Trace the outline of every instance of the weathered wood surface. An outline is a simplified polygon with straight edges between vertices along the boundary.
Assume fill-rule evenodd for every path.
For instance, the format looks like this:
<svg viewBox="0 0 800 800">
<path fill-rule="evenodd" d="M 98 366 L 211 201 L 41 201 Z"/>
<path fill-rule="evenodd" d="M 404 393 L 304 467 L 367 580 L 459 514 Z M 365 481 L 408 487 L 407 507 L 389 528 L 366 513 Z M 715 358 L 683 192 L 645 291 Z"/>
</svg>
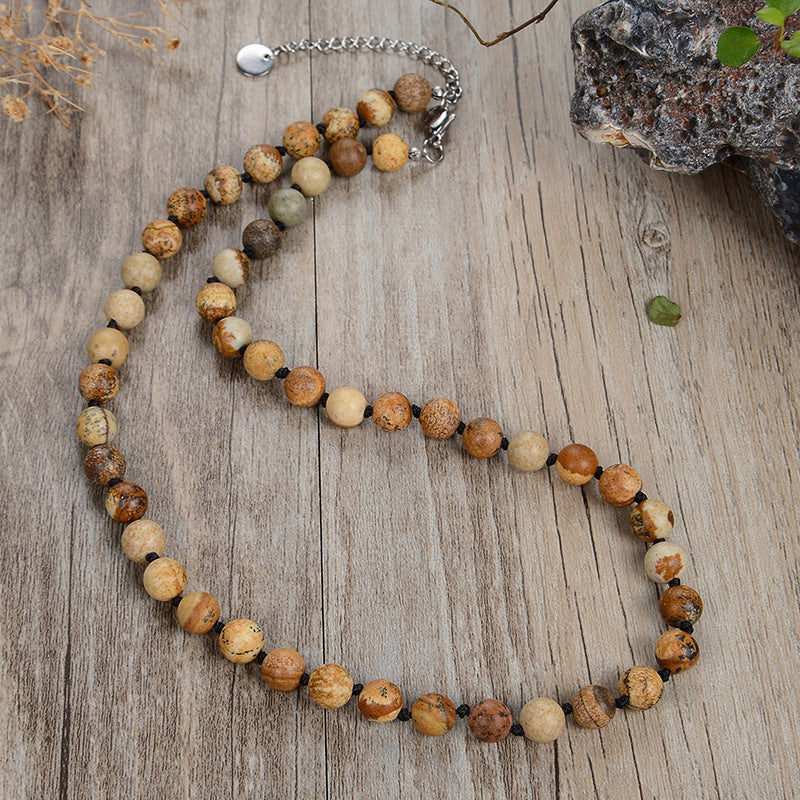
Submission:
<svg viewBox="0 0 800 800">
<path fill-rule="evenodd" d="M 182 48 L 141 62 L 113 45 L 85 114 L 65 130 L 37 110 L 23 125 L 0 122 L 2 149 L 2 510 L 1 797 L 603 798 L 796 797 L 799 783 L 798 515 L 798 255 L 739 175 L 720 169 L 693 179 L 651 172 L 633 154 L 590 145 L 571 130 L 569 24 L 590 2 L 564 2 L 543 25 L 491 50 L 481 50 L 455 18 L 420 0 L 395 3 L 209 2 L 187 8 Z M 369 170 L 318 199 L 313 220 L 286 236 L 280 257 L 259 267 L 238 301 L 259 335 L 282 343 L 290 365 L 318 364 L 331 385 L 355 384 L 370 397 L 397 388 L 417 402 L 440 394 L 458 400 L 465 417 L 496 416 L 508 431 L 540 428 L 556 448 L 574 440 L 593 444 L 603 465 L 625 460 L 640 469 L 648 492 L 671 503 L 679 520 L 674 538 L 692 554 L 688 582 L 706 601 L 699 666 L 667 685 L 663 702 L 649 713 L 623 712 L 601 733 L 569 727 L 554 747 L 512 738 L 493 746 L 471 740 L 463 721 L 443 740 L 422 738 L 408 724 L 368 725 L 353 707 L 325 714 L 301 694 L 269 693 L 253 666 L 235 668 L 220 657 L 213 639 L 184 636 L 170 606 L 152 602 L 140 587 L 141 568 L 124 559 L 98 489 L 87 486 L 73 429 L 86 338 L 101 324 L 104 298 L 119 285 L 118 267 L 174 186 L 199 185 L 210 166 L 239 162 L 249 144 L 278 140 L 287 122 L 320 115 L 414 67 L 400 57 L 371 55 L 294 58 L 263 81 L 239 77 L 231 60 L 242 43 L 355 32 L 423 41 L 449 55 L 460 69 L 466 91 L 443 164 L 385 176 Z M 589 681 L 615 688 L 618 675 L 634 663 L 653 663 L 652 647 L 661 630 L 655 589 L 642 574 L 643 547 L 626 532 L 626 514 L 604 506 L 595 491 L 511 471 L 503 455 L 487 463 L 466 458 L 455 442 L 426 442 L 417 427 L 389 437 L 370 424 L 341 432 L 316 413 L 287 407 L 279 385 L 254 385 L 237 363 L 222 363 L 191 306 L 217 249 L 236 244 L 243 224 L 262 213 L 268 190 L 248 188 L 238 206 L 214 209 L 171 262 L 136 332 L 115 410 L 131 477 L 149 489 L 152 516 L 167 529 L 169 553 L 186 564 L 191 586 L 216 593 L 226 618 L 248 615 L 264 624 L 269 646 L 297 646 L 312 666 L 340 660 L 362 681 L 381 676 L 399 682 L 409 699 L 435 689 L 462 703 L 498 695 L 515 711 L 538 693 L 564 700 Z M 487 33 L 530 15 L 532 4 L 463 4 Z M 649 324 L 644 306 L 655 293 L 678 299 L 685 317 L 674 331 Z"/>
</svg>

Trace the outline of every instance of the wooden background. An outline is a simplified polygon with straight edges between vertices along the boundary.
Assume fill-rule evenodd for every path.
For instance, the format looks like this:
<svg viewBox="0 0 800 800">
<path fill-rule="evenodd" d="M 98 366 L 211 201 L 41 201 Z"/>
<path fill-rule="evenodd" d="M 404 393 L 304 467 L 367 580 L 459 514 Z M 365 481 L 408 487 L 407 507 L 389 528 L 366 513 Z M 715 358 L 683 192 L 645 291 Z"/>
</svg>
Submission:
<svg viewBox="0 0 800 800">
<path fill-rule="evenodd" d="M 36 107 L 24 124 L 0 122 L 2 149 L 2 477 L 2 657 L 0 661 L 0 795 L 4 798 L 694 798 L 797 797 L 800 783 L 798 552 L 798 365 L 800 343 L 797 253 L 739 175 L 720 168 L 694 178 L 650 172 L 633 153 L 587 144 L 570 127 L 568 109 L 573 80 L 569 25 L 592 2 L 564 1 L 543 25 L 488 51 L 479 47 L 456 18 L 426 2 L 206 2 L 187 7 L 181 49 L 141 61 L 111 42 L 95 89 L 80 96 L 88 111 L 66 130 Z M 707 611 L 696 632 L 703 651 L 698 667 L 668 684 L 661 704 L 649 712 L 623 712 L 601 733 L 569 726 L 554 747 L 510 737 L 496 746 L 472 740 L 462 720 L 443 740 L 423 738 L 409 724 L 367 724 L 353 706 L 325 714 L 300 694 L 271 694 L 252 665 L 236 668 L 219 657 L 214 638 L 184 635 L 170 605 L 151 601 L 141 588 L 141 568 L 123 557 L 99 488 L 87 484 L 73 422 L 82 406 L 76 387 L 88 336 L 103 323 L 104 298 L 119 285 L 119 267 L 175 186 L 197 185 L 215 164 L 239 164 L 248 145 L 279 140 L 285 125 L 354 101 L 365 88 L 388 85 L 415 65 L 395 55 L 294 57 L 266 79 L 248 82 L 234 69 L 234 53 L 245 42 L 372 32 L 427 43 L 453 58 L 466 87 L 442 165 L 335 181 L 307 223 L 286 236 L 279 258 L 258 266 L 238 302 L 258 335 L 281 343 L 290 365 L 318 364 L 331 386 L 355 384 L 370 398 L 396 388 L 417 402 L 439 395 L 455 398 L 466 417 L 496 416 L 508 432 L 539 428 L 557 449 L 573 440 L 593 445 L 602 464 L 627 461 L 641 470 L 647 493 L 667 499 L 679 518 L 674 537 L 692 556 L 685 582 L 702 592 Z M 212 209 L 147 300 L 148 318 L 133 333 L 121 393 L 113 403 L 130 477 L 149 490 L 150 513 L 168 532 L 168 553 L 185 563 L 192 587 L 216 593 L 225 619 L 247 615 L 264 625 L 268 647 L 294 646 L 310 663 L 341 662 L 362 682 L 381 676 L 399 683 L 409 700 L 436 689 L 463 703 L 497 695 L 516 713 L 536 694 L 567 700 L 588 681 L 614 688 L 619 674 L 635 663 L 654 664 L 652 648 L 661 630 L 655 587 L 642 575 L 643 546 L 627 532 L 626 513 L 605 507 L 595 491 L 511 471 L 504 454 L 488 463 L 464 456 L 457 442 L 427 442 L 416 426 L 390 437 L 369 424 L 344 432 L 313 411 L 288 407 L 280 385 L 258 385 L 215 352 L 192 304 L 217 249 L 237 244 L 242 226 L 263 212 L 269 190 L 249 188 L 235 207 Z M 482 30 L 492 33 L 531 15 L 533 3 L 493 4 L 463 2 Z M 651 325 L 645 304 L 656 293 L 677 299 L 685 315 L 675 330 Z M 419 138 L 409 122 L 393 127 Z"/>
</svg>

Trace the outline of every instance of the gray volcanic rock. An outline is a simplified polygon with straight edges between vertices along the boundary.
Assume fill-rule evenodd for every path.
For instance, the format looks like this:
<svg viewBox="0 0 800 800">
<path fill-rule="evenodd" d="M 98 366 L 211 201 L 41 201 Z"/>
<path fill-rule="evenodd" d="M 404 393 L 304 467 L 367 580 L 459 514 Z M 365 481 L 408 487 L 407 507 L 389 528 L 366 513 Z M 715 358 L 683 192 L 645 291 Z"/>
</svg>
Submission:
<svg viewBox="0 0 800 800">
<path fill-rule="evenodd" d="M 800 243 L 800 61 L 765 45 L 749 63 L 736 69 L 722 66 L 715 56 L 717 38 L 730 25 L 747 24 L 765 41 L 771 41 L 777 29 L 761 21 L 754 12 L 764 5 L 757 0 L 611 0 L 579 17 L 572 28 L 577 87 L 570 106 L 573 124 L 588 140 L 637 148 L 654 168 L 691 174 L 723 161 L 745 166 L 762 198 L 777 213 L 788 239 Z M 787 32 L 795 30 L 797 15 L 788 21 Z"/>
</svg>

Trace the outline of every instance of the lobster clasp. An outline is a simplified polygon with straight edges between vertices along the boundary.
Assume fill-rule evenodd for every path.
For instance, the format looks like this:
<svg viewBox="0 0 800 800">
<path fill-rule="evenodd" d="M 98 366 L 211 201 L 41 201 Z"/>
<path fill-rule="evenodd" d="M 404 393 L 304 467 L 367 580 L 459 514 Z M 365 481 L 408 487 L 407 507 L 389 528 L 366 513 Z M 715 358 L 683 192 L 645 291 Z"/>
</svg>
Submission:
<svg viewBox="0 0 800 800">
<path fill-rule="evenodd" d="M 455 118 L 455 114 L 449 110 L 447 106 L 439 105 L 431 108 L 427 111 L 424 120 L 425 128 L 430 138 L 441 140 L 449 126 Z"/>
</svg>

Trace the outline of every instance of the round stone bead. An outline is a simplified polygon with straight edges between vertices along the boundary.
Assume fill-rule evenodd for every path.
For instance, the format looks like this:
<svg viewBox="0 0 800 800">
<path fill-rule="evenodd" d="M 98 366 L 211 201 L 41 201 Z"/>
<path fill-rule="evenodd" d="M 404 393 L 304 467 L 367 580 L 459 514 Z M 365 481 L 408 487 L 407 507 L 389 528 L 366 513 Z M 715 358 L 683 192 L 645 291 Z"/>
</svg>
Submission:
<svg viewBox="0 0 800 800">
<path fill-rule="evenodd" d="M 290 124 L 284 131 L 282 143 L 287 152 L 292 158 L 297 159 L 312 156 L 316 153 L 320 145 L 320 133 L 312 123 L 304 121 L 300 121 Z"/>
<path fill-rule="evenodd" d="M 352 387 L 339 387 L 331 392 L 326 402 L 325 408 L 329 419 L 337 426 L 345 428 L 355 427 L 363 421 L 367 402 L 365 397 L 359 390 Z"/>
<path fill-rule="evenodd" d="M 682 574 L 686 566 L 686 557 L 682 549 L 670 541 L 654 543 L 646 552 L 644 558 L 644 567 L 647 575 L 653 582 L 667 583 Z"/>
<path fill-rule="evenodd" d="M 201 591 L 194 591 L 184 596 L 179 603 L 177 610 L 177 616 L 179 623 L 187 632 L 195 634 L 204 634 L 210 632 L 220 617 L 221 611 L 218 601 L 209 593 Z M 153 564 L 158 563 L 154 560 Z"/>
<path fill-rule="evenodd" d="M 372 157 L 374 165 L 383 172 L 393 172 L 402 168 L 407 162 L 409 158 L 409 147 L 406 141 L 398 135 L 393 133 L 386 133 L 376 138 L 372 147 Z"/>
<path fill-rule="evenodd" d="M 656 642 L 655 655 L 658 665 L 667 670 L 672 674 L 677 674 L 690 668 L 696 663 L 699 657 L 699 645 L 691 635 L 680 630 L 672 629 L 662 634 Z"/>
<path fill-rule="evenodd" d="M 91 447 L 108 444 L 113 441 L 117 433 L 117 424 L 115 416 L 108 410 L 98 406 L 86 408 L 79 414 L 76 425 L 76 430 L 78 437 L 83 444 Z"/>
<path fill-rule="evenodd" d="M 432 88 L 430 82 L 422 75 L 415 73 L 408 73 L 398 78 L 393 87 L 394 98 L 398 107 L 406 113 L 415 113 L 425 110 L 432 97 Z"/>
<path fill-rule="evenodd" d="M 439 736 L 443 735 L 452 729 L 456 720 L 456 713 L 454 703 L 447 697 L 437 693 L 429 693 L 422 696 L 415 701 L 411 708 L 412 721 L 414 725 L 422 734 L 430 736 Z"/>
<path fill-rule="evenodd" d="M 244 157 L 244 168 L 256 183 L 263 184 L 270 183 L 280 176 L 283 165 L 283 161 L 279 151 L 271 145 L 261 144 L 249 148 Z"/>
<path fill-rule="evenodd" d="M 107 512 L 115 521 L 125 523 L 134 521 L 144 516 L 148 505 L 148 499 L 144 490 L 136 484 L 126 481 L 121 481 L 110 488 L 106 494 L 105 505 Z"/>
<path fill-rule="evenodd" d="M 302 193 L 290 188 L 277 190 L 270 198 L 268 202 L 268 211 L 271 217 L 276 223 L 280 223 L 287 227 L 294 227 L 304 220 L 308 213 L 308 203 Z"/>
<path fill-rule="evenodd" d="M 238 358 L 241 354 L 241 349 L 249 345 L 253 339 L 253 332 L 249 323 L 241 317 L 230 316 L 220 320 L 216 323 L 212 332 L 212 343 L 219 353 L 226 358 Z"/>
<path fill-rule="evenodd" d="M 329 148 L 328 155 L 332 168 L 337 175 L 344 177 L 353 177 L 362 171 L 366 165 L 368 158 L 366 149 L 362 143 L 355 139 L 345 138 L 338 141 Z"/>
<path fill-rule="evenodd" d="M 661 538 L 668 539 L 672 533 L 674 524 L 674 514 L 662 500 L 649 498 L 635 505 L 631 513 L 631 525 L 633 533 L 644 542 L 651 542 Z"/>
<path fill-rule="evenodd" d="M 270 688 L 278 691 L 287 692 L 299 688 L 301 678 L 305 671 L 305 663 L 301 654 L 293 649 L 287 648 L 277 648 L 268 653 L 261 665 L 261 673 L 262 677 Z"/>
<path fill-rule="evenodd" d="M 584 728 L 595 729 L 608 725 L 614 717 L 616 712 L 616 707 L 613 694 L 604 687 L 596 685 L 590 685 L 580 689 L 572 699 L 573 715 L 576 723 Z"/>
<path fill-rule="evenodd" d="M 309 677 L 308 688 L 309 695 L 316 704 L 327 709 L 339 708 L 347 703 L 352 695 L 354 682 L 348 671 L 338 664 L 325 664 L 313 671 Z"/>
<path fill-rule="evenodd" d="M 362 715 L 368 720 L 380 723 L 384 723 L 394 720 L 402 709 L 403 697 L 401 690 L 397 685 L 387 680 L 380 679 L 371 681 L 364 686 L 358 697 L 358 708 Z"/>
<path fill-rule="evenodd" d="M 159 219 L 148 224 L 142 234 L 142 244 L 144 249 L 158 259 L 164 259 L 172 257 L 179 251 L 182 244 L 182 235 L 180 229 L 172 221 L 165 219 Z"/>
<path fill-rule="evenodd" d="M 395 110 L 395 103 L 390 94 L 383 89 L 375 88 L 364 92 L 359 99 L 357 105 L 358 116 L 371 126 L 382 127 L 388 124 L 394 116 Z"/>
<path fill-rule="evenodd" d="M 160 525 L 150 519 L 140 518 L 126 526 L 121 536 L 121 546 L 124 553 L 128 558 L 136 563 L 143 564 L 147 563 L 147 554 L 154 553 L 160 556 L 164 551 L 166 543 L 166 535 Z"/>
<path fill-rule="evenodd" d="M 237 302 L 235 293 L 227 284 L 220 282 L 212 282 L 204 285 L 197 294 L 195 300 L 196 309 L 200 317 L 209 322 L 215 323 L 224 318 L 232 316 L 236 312 Z"/>
<path fill-rule="evenodd" d="M 277 225 L 270 219 L 259 219 L 251 222 L 246 226 L 242 234 L 243 247 L 248 247 L 252 248 L 254 258 L 261 259 L 271 257 L 277 252 L 281 242 L 281 232 Z"/>
<path fill-rule="evenodd" d="M 513 722 L 510 710 L 507 706 L 497 699 L 484 699 L 472 707 L 468 716 L 468 725 L 471 732 L 478 740 L 489 743 L 497 742 L 506 737 L 509 732 Z"/>
<path fill-rule="evenodd" d="M 212 260 L 211 269 L 212 275 L 220 281 L 234 289 L 244 284 L 251 274 L 251 262 L 245 253 L 235 248 L 225 248 L 217 253 Z"/>
<path fill-rule="evenodd" d="M 117 371 L 112 367 L 105 364 L 94 363 L 88 366 L 80 373 L 78 385 L 80 393 L 87 402 L 93 401 L 103 404 L 114 398 L 119 390 L 120 383 Z"/>
<path fill-rule="evenodd" d="M 405 429 L 410 423 L 413 418 L 410 401 L 403 394 L 396 392 L 389 392 L 381 395 L 374 401 L 372 419 L 377 426 L 386 432 L 396 432 Z"/>
<path fill-rule="evenodd" d="M 325 391 L 326 383 L 322 374 L 314 368 L 309 366 L 301 366 L 291 370 L 284 380 L 284 392 L 289 402 L 293 405 L 299 407 L 312 407 L 317 405 Z"/>
<path fill-rule="evenodd" d="M 145 315 L 145 307 L 144 302 L 138 294 L 128 289 L 121 289 L 114 292 L 107 298 L 104 308 L 104 313 L 107 320 L 114 320 L 121 329 L 129 330 L 135 327 L 142 321 Z"/>
<path fill-rule="evenodd" d="M 129 344 L 125 335 L 120 330 L 106 327 L 98 330 L 91 336 L 87 344 L 87 351 L 90 361 L 95 363 L 107 359 L 111 361 L 111 366 L 117 368 L 124 364 L 129 354 Z"/>
<path fill-rule="evenodd" d="M 122 453 L 111 445 L 98 445 L 93 447 L 88 451 L 84 460 L 84 468 L 87 478 L 93 483 L 106 487 L 111 480 L 123 480 L 126 469 L 126 461 Z"/>
<path fill-rule="evenodd" d="M 220 648 L 225 658 L 234 663 L 248 663 L 254 660 L 263 647 L 264 641 L 264 635 L 262 629 L 254 621 L 247 619 L 235 619 L 226 624 L 220 634 L 219 639 Z"/>
<path fill-rule="evenodd" d="M 532 431 L 524 431 L 515 435 L 509 442 L 507 453 L 510 465 L 521 472 L 533 472 L 542 469 L 546 464 L 550 451 L 547 440 L 539 433 Z"/>
<path fill-rule="evenodd" d="M 274 342 L 267 340 L 258 340 L 248 345 L 243 357 L 243 364 L 246 371 L 254 379 L 263 381 L 273 379 L 276 372 L 284 366 L 285 361 L 282 349 Z"/>
<path fill-rule="evenodd" d="M 182 187 L 172 192 L 167 201 L 167 215 L 177 218 L 177 225 L 182 228 L 192 227 L 202 221 L 207 208 L 207 203 L 203 194 L 197 189 L 190 187 Z"/>
<path fill-rule="evenodd" d="M 218 166 L 211 170 L 205 178 L 204 187 L 210 198 L 217 205 L 228 205 L 236 202 L 241 196 L 243 187 L 241 174 L 232 166 Z"/>
<path fill-rule="evenodd" d="M 344 138 L 349 138 L 354 139 L 358 136 L 360 128 L 359 120 L 357 114 L 349 109 L 341 107 L 335 107 L 326 112 L 321 121 L 325 127 L 324 138 L 329 145 L 332 145 Z"/>
<path fill-rule="evenodd" d="M 628 696 L 628 703 L 626 708 L 637 710 L 646 710 L 656 705 L 662 697 L 664 689 L 664 683 L 659 674 L 652 668 L 645 666 L 634 666 L 623 674 L 620 678 L 618 688 L 620 696 Z"/>
<path fill-rule="evenodd" d="M 703 610 L 703 602 L 698 592 L 690 587 L 682 585 L 678 585 L 669 588 L 663 593 L 659 601 L 659 608 L 662 618 L 667 624 L 677 628 L 686 623 L 693 625 L 699 621 Z"/>
<path fill-rule="evenodd" d="M 562 706 L 553 699 L 542 697 L 537 697 L 525 704 L 521 710 L 519 720 L 523 728 L 526 738 L 534 742 L 543 743 L 554 741 L 563 731 L 565 727 L 565 716 Z"/>
<path fill-rule="evenodd" d="M 599 464 L 596 454 L 587 446 L 580 444 L 571 444 L 561 450 L 557 457 L 556 466 L 558 474 L 565 482 L 571 485 L 582 485 L 588 483 L 594 476 Z"/>
<path fill-rule="evenodd" d="M 296 162 L 291 172 L 291 181 L 300 187 L 301 192 L 307 197 L 315 197 L 320 195 L 330 186 L 331 174 L 328 165 L 320 159 L 315 157 L 306 157 Z"/>
<path fill-rule="evenodd" d="M 635 495 L 642 489 L 642 481 L 638 472 L 632 467 L 626 464 L 616 464 L 604 469 L 598 481 L 598 488 L 603 499 L 611 505 L 617 507 L 627 506 L 634 502 Z"/>
<path fill-rule="evenodd" d="M 502 430 L 497 422 L 493 419 L 481 417 L 473 420 L 464 429 L 462 437 L 464 446 L 469 454 L 478 458 L 491 458 L 500 450 L 503 437 Z"/>
<path fill-rule="evenodd" d="M 152 254 L 144 252 L 139 252 L 128 256 L 124 261 L 121 268 L 121 278 L 124 285 L 128 288 L 137 287 L 144 293 L 152 291 L 159 285 L 162 274 L 161 264 Z"/>
<path fill-rule="evenodd" d="M 152 598 L 161 601 L 168 601 L 180 595 L 186 587 L 187 579 L 184 567 L 177 561 L 171 558 L 162 557 L 150 562 L 143 572 L 143 584 L 146 591 Z"/>
<path fill-rule="evenodd" d="M 420 426 L 424 434 L 433 439 L 446 439 L 451 437 L 457 432 L 461 419 L 459 407 L 451 400 L 444 398 L 434 398 L 423 405 L 420 411 L 419 420 Z"/>
</svg>

